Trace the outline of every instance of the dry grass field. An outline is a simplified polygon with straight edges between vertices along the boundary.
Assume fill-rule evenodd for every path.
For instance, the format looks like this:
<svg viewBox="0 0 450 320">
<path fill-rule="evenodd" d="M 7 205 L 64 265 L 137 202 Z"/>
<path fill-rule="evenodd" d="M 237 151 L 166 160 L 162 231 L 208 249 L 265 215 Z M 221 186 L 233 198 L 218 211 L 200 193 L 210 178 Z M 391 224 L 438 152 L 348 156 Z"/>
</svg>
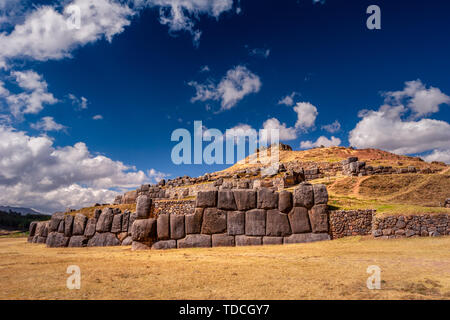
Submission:
<svg viewBox="0 0 450 320">
<path fill-rule="evenodd" d="M 332 241 L 304 244 L 273 246 L 202 249 L 183 249 L 164 251 L 144 251 L 132 252 L 129 247 L 91 248 L 47 248 L 43 245 L 28 244 L 24 238 L 0 238 L 0 299 L 450 299 L 450 237 L 430 238 L 416 238 L 392 240 L 375 240 L 368 238 L 352 237 Z M 381 290 L 368 290 L 366 286 L 366 268 L 371 265 L 378 265 L 381 269 Z M 81 269 L 81 290 L 66 289 L 66 270 L 69 265 L 78 265 Z"/>
</svg>

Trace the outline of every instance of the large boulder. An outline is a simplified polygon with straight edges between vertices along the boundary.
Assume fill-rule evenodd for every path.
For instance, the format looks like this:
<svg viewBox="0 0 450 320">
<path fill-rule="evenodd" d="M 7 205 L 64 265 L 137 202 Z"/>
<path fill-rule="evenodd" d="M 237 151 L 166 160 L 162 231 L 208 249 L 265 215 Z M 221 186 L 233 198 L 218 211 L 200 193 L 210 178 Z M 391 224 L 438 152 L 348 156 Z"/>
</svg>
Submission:
<svg viewBox="0 0 450 320">
<path fill-rule="evenodd" d="M 182 239 L 177 241 L 178 248 L 202 248 L 211 247 L 212 243 L 211 242 L 211 235 L 201 234 L 191 234 L 186 236 L 186 237 Z"/>
<path fill-rule="evenodd" d="M 113 220 L 111 230 L 112 233 L 120 233 L 122 230 L 122 221 L 123 215 L 121 214 L 115 214 Z"/>
<path fill-rule="evenodd" d="M 111 208 L 107 208 L 109 209 L 104 209 L 100 215 L 96 225 L 96 231 L 99 232 L 110 232 L 114 216 L 113 211 Z"/>
<path fill-rule="evenodd" d="M 322 204 L 327 204 L 328 202 L 328 194 L 326 186 L 323 184 L 315 184 L 314 186 L 313 184 L 314 198 L 314 203 L 315 205 Z"/>
<path fill-rule="evenodd" d="M 166 240 L 162 241 L 159 241 L 153 244 L 151 248 L 153 249 L 160 250 L 173 249 L 177 248 L 177 244 L 176 240 Z"/>
<path fill-rule="evenodd" d="M 145 195 L 141 195 L 137 198 L 136 205 L 136 209 L 137 219 L 145 219 L 149 218 L 151 212 L 152 200 L 149 196 Z"/>
<path fill-rule="evenodd" d="M 205 234 L 209 234 L 222 233 L 226 231 L 227 225 L 227 211 L 219 210 L 215 208 L 205 208 L 203 215 L 203 221 L 202 226 L 201 233 Z M 219 194 L 220 196 L 220 191 Z"/>
<path fill-rule="evenodd" d="M 131 229 L 134 222 L 137 218 L 137 214 L 134 212 L 135 213 L 131 213 L 130 216 L 128 228 L 128 234 L 131 235 Z"/>
<path fill-rule="evenodd" d="M 83 247 L 87 246 L 88 240 L 88 238 L 82 235 L 78 235 L 76 236 L 72 236 L 68 244 L 68 247 Z"/>
<path fill-rule="evenodd" d="M 245 233 L 245 212 L 239 211 L 231 211 L 227 213 L 227 231 L 228 235 L 241 235 Z"/>
<path fill-rule="evenodd" d="M 213 234 L 212 237 L 212 246 L 215 247 L 234 246 L 235 244 L 234 236 L 231 236 L 227 234 Z"/>
<path fill-rule="evenodd" d="M 58 228 L 57 232 L 60 233 L 64 233 L 65 231 L 65 227 L 64 220 L 62 220 L 59 225 Z"/>
<path fill-rule="evenodd" d="M 306 208 L 302 207 L 294 207 L 288 215 L 288 216 L 290 223 L 292 233 L 304 233 L 311 232 L 311 228 L 308 215 L 308 211 Z"/>
<path fill-rule="evenodd" d="M 160 240 L 166 240 L 170 239 L 170 234 L 169 221 L 170 215 L 168 214 L 160 214 L 157 219 L 157 238 Z"/>
<path fill-rule="evenodd" d="M 120 241 L 118 239 L 115 234 L 109 232 L 99 233 L 97 232 L 88 242 L 87 246 L 91 247 L 104 246 L 116 246 L 120 245 Z"/>
<path fill-rule="evenodd" d="M 131 234 L 133 241 L 145 242 L 149 242 L 155 239 L 156 237 L 156 220 L 154 219 L 141 219 L 135 221 L 132 226 Z"/>
<path fill-rule="evenodd" d="M 263 243 L 263 245 L 278 245 L 283 244 L 283 237 L 265 236 L 262 241 Z"/>
<path fill-rule="evenodd" d="M 122 219 L 122 224 L 121 231 L 124 232 L 128 232 L 129 221 L 130 217 L 130 213 L 129 211 L 125 211 L 123 214 Z"/>
<path fill-rule="evenodd" d="M 127 236 L 122 242 L 121 245 L 123 246 L 127 246 L 132 245 L 132 243 L 133 241 L 131 236 Z"/>
<path fill-rule="evenodd" d="M 206 191 L 198 192 L 197 195 L 196 203 L 196 207 L 206 208 L 207 207 L 216 207 L 217 205 L 217 191 L 213 190 L 211 191 Z"/>
<path fill-rule="evenodd" d="M 278 207 L 278 193 L 277 193 L 273 190 L 266 188 L 261 188 L 257 193 L 257 208 L 260 209 L 273 209 Z"/>
<path fill-rule="evenodd" d="M 137 241 L 132 241 L 131 248 L 132 251 L 149 250 L 151 249 L 151 247 L 149 243 L 144 243 Z"/>
<path fill-rule="evenodd" d="M 254 209 L 246 212 L 245 217 L 245 234 L 248 236 L 264 236 L 266 233 L 266 211 L 261 209 Z"/>
<path fill-rule="evenodd" d="M 187 214 L 185 217 L 185 222 L 186 234 L 194 234 L 201 233 L 202 221 L 204 208 L 196 208 L 193 214 Z"/>
<path fill-rule="evenodd" d="M 256 208 L 256 201 L 257 197 L 256 196 L 256 191 L 250 190 L 234 190 L 233 192 L 235 201 L 236 203 L 237 210 L 242 211 L 244 211 Z"/>
<path fill-rule="evenodd" d="M 42 221 L 37 223 L 35 235 L 46 238 L 48 234 L 49 226 L 50 221 Z M 45 241 L 44 242 L 45 244 Z"/>
<path fill-rule="evenodd" d="M 28 242 L 32 242 L 33 238 L 35 234 L 37 225 L 37 221 L 34 221 L 30 223 L 29 230 Z"/>
<path fill-rule="evenodd" d="M 66 237 L 70 237 L 72 235 L 73 229 L 73 225 L 74 217 L 71 215 L 66 215 L 64 219 L 64 234 Z"/>
<path fill-rule="evenodd" d="M 85 229 L 84 235 L 87 237 L 93 237 L 96 231 L 96 224 L 97 222 L 95 218 L 92 218 L 88 219 Z"/>
<path fill-rule="evenodd" d="M 234 195 L 233 191 L 229 190 L 220 190 L 218 193 L 218 202 L 217 206 L 219 209 L 228 210 L 236 210 L 237 208 L 234 197 Z"/>
<path fill-rule="evenodd" d="M 291 234 L 291 229 L 289 224 L 288 215 L 281 212 L 275 209 L 267 210 L 266 233 L 267 236 L 276 236 L 274 237 L 285 236 Z"/>
<path fill-rule="evenodd" d="M 279 193 L 279 198 L 278 207 L 279 211 L 283 212 L 284 213 L 289 213 L 293 206 L 292 193 L 286 190 L 284 190 Z"/>
<path fill-rule="evenodd" d="M 48 231 L 51 232 L 57 232 L 60 222 L 64 220 L 65 216 L 65 214 L 61 212 L 57 212 L 52 215 L 48 226 Z"/>
<path fill-rule="evenodd" d="M 314 205 L 314 192 L 313 187 L 311 184 L 307 183 L 302 183 L 294 189 L 294 206 L 297 207 L 305 207 L 309 209 L 310 208 Z"/>
<path fill-rule="evenodd" d="M 239 235 L 235 236 L 235 242 L 236 246 L 247 246 L 258 245 L 262 245 L 262 237 L 252 236 L 242 235 Z"/>
<path fill-rule="evenodd" d="M 46 246 L 49 247 L 65 247 L 67 246 L 69 241 L 69 237 L 65 237 L 63 233 L 52 232 L 50 233 L 49 233 L 46 239 Z"/>
<path fill-rule="evenodd" d="M 174 240 L 180 239 L 185 237 L 185 216 L 181 214 L 170 214 L 170 235 L 171 239 L 176 239 Z"/>
<path fill-rule="evenodd" d="M 324 233 L 318 233 L 320 234 L 312 233 L 304 233 L 302 234 L 293 234 L 287 237 L 284 237 L 284 244 L 288 244 L 301 243 L 311 242 L 329 240 L 331 239 L 329 235 Z"/>
<path fill-rule="evenodd" d="M 137 191 L 135 190 L 125 193 L 124 196 L 122 198 L 122 203 L 125 204 L 134 204 L 136 201 L 137 195 Z"/>
<path fill-rule="evenodd" d="M 83 235 L 84 233 L 85 228 L 87 220 L 87 217 L 84 215 L 80 213 L 76 214 L 74 219 L 73 222 L 73 230 L 72 234 L 75 235 Z"/>
<path fill-rule="evenodd" d="M 312 230 L 315 233 L 321 233 L 328 232 L 328 208 L 326 204 L 315 205 L 310 211 L 309 214 Z"/>
</svg>

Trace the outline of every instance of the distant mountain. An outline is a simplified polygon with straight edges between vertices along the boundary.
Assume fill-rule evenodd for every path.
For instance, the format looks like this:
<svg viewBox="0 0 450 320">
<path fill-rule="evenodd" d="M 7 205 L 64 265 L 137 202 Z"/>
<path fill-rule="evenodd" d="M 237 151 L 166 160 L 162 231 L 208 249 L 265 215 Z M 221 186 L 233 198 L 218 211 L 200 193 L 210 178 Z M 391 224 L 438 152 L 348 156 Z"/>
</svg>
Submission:
<svg viewBox="0 0 450 320">
<path fill-rule="evenodd" d="M 11 211 L 18 213 L 19 213 L 22 215 L 32 214 L 35 215 L 44 215 L 46 214 L 42 213 L 30 208 L 18 207 L 4 206 L 0 206 L 0 211 L 8 212 Z"/>
</svg>

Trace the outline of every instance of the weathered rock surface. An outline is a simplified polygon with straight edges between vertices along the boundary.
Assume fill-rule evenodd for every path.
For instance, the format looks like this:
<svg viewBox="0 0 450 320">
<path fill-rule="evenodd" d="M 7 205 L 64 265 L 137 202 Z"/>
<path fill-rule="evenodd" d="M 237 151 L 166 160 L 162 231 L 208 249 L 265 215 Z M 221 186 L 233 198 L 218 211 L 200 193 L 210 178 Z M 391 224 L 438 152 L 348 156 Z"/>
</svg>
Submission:
<svg viewBox="0 0 450 320">
<path fill-rule="evenodd" d="M 328 232 L 328 208 L 326 204 L 319 204 L 321 205 L 316 205 L 310 210 L 309 214 L 312 230 L 315 233 L 319 233 Z"/>
<path fill-rule="evenodd" d="M 86 216 L 80 213 L 78 213 L 75 216 L 74 220 L 73 218 L 73 229 L 72 234 L 75 235 L 83 235 L 85 229 L 87 218 Z"/>
<path fill-rule="evenodd" d="M 227 213 L 227 231 L 228 235 L 241 235 L 245 233 L 245 212 L 239 211 L 231 211 Z"/>
<path fill-rule="evenodd" d="M 278 205 L 278 193 L 277 193 L 273 190 L 266 188 L 261 188 L 257 193 L 257 208 L 260 209 L 272 209 L 277 207 Z"/>
<path fill-rule="evenodd" d="M 315 184 L 314 186 L 313 184 L 314 202 L 315 205 L 322 204 L 327 204 L 328 202 L 328 193 L 325 185 L 323 184 Z"/>
<path fill-rule="evenodd" d="M 308 215 L 308 211 L 306 208 L 302 207 L 294 207 L 288 215 L 292 233 L 306 233 L 311 231 L 311 228 Z"/>
<path fill-rule="evenodd" d="M 51 232 L 47 235 L 46 242 L 45 242 L 47 247 L 65 247 L 67 246 L 69 241 L 69 237 L 65 237 L 63 233 Z"/>
<path fill-rule="evenodd" d="M 207 207 L 216 207 L 217 203 L 217 191 L 202 191 L 204 192 L 199 192 L 197 195 L 196 203 L 196 207 L 206 208 Z"/>
<path fill-rule="evenodd" d="M 257 198 L 256 191 L 250 190 L 234 190 L 233 193 L 234 193 L 234 197 L 236 204 L 237 210 L 242 211 L 244 211 L 256 208 L 256 202 Z"/>
<path fill-rule="evenodd" d="M 191 234 L 186 236 L 186 237 L 182 239 L 177 241 L 178 248 L 192 248 L 207 247 L 211 247 L 212 243 L 210 235 L 202 234 Z"/>
<path fill-rule="evenodd" d="M 283 212 L 284 213 L 289 213 L 293 206 L 293 204 L 292 193 L 288 191 L 284 190 L 279 193 L 279 200 L 278 207 L 279 211 Z"/>
<path fill-rule="evenodd" d="M 176 240 L 165 240 L 163 241 L 159 241 L 155 243 L 152 245 L 152 249 L 161 250 L 171 249 L 175 249 L 177 248 L 177 244 Z"/>
<path fill-rule="evenodd" d="M 97 232 L 88 242 L 88 246 L 90 247 L 97 246 L 115 246 L 120 245 L 120 243 L 116 236 L 112 233 L 108 232 L 100 233 Z"/>
<path fill-rule="evenodd" d="M 263 236 L 263 245 L 278 245 L 283 244 L 283 237 Z"/>
<path fill-rule="evenodd" d="M 136 205 L 136 209 L 137 219 L 146 219 L 150 216 L 152 203 L 152 199 L 146 195 L 141 195 L 137 198 Z"/>
<path fill-rule="evenodd" d="M 233 191 L 227 190 L 220 190 L 218 193 L 218 202 L 217 207 L 218 209 L 229 210 L 237 210 L 237 207 L 235 202 L 234 195 Z"/>
<path fill-rule="evenodd" d="M 87 246 L 88 240 L 88 238 L 82 235 L 78 235 L 76 236 L 72 236 L 69 241 L 68 246 L 69 247 L 83 247 Z"/>
<path fill-rule="evenodd" d="M 133 241 L 148 242 L 154 240 L 156 237 L 156 220 L 154 219 L 139 219 L 141 220 L 137 220 L 133 223 L 132 228 L 131 234 Z"/>
<path fill-rule="evenodd" d="M 66 237 L 70 237 L 72 234 L 73 225 L 74 217 L 71 215 L 66 215 L 64 218 L 64 234 Z"/>
<path fill-rule="evenodd" d="M 115 216 L 114 214 L 111 230 L 112 233 L 118 233 L 122 231 L 122 221 L 123 215 L 121 214 L 116 214 Z"/>
<path fill-rule="evenodd" d="M 287 214 L 282 213 L 276 209 L 272 209 L 267 211 L 266 230 L 266 235 L 269 236 L 276 236 L 274 237 L 285 236 L 291 234 L 291 230 Z"/>
<path fill-rule="evenodd" d="M 222 233 L 226 231 L 227 225 L 227 211 L 219 210 L 215 208 L 207 208 L 204 210 L 203 217 L 202 230 L 200 231 L 204 234 L 209 234 Z M 220 191 L 219 194 L 220 196 Z"/>
<path fill-rule="evenodd" d="M 247 246 L 258 245 L 262 245 L 262 237 L 254 236 L 241 235 L 237 235 L 236 237 L 235 235 L 235 242 L 236 246 Z"/>
<path fill-rule="evenodd" d="M 231 236 L 227 234 L 213 234 L 212 237 L 212 246 L 215 247 L 234 246 L 235 244 L 234 236 Z"/>
<path fill-rule="evenodd" d="M 202 208 L 196 208 L 193 214 L 189 214 L 185 216 L 185 220 L 186 234 L 194 234 L 201 233 L 202 222 L 203 218 L 203 213 L 204 209 Z"/>
<path fill-rule="evenodd" d="M 170 239 L 170 221 L 169 223 L 170 215 L 168 214 L 160 214 L 157 219 L 157 238 L 161 240 L 166 240 Z"/>
<path fill-rule="evenodd" d="M 245 234 L 248 236 L 264 236 L 266 233 L 266 211 L 261 209 L 254 209 L 246 212 L 245 217 Z"/>
<path fill-rule="evenodd" d="M 293 234 L 287 237 L 284 237 L 284 244 L 302 243 L 329 240 L 331 239 L 329 235 L 325 233 L 305 233 L 301 234 Z"/>
<path fill-rule="evenodd" d="M 99 217 L 99 218 L 96 225 L 96 231 L 99 232 L 110 232 L 114 216 L 113 212 L 111 208 L 110 208 L 103 210 Z"/>
<path fill-rule="evenodd" d="M 294 196 L 293 194 L 294 202 L 294 206 L 297 207 L 305 207 L 309 209 L 310 208 L 314 205 L 314 196 L 313 185 L 312 185 L 308 183 L 302 183 L 294 189 Z"/>
<path fill-rule="evenodd" d="M 180 239 L 185 237 L 185 217 L 186 216 L 182 215 L 171 214 L 170 217 L 170 235 L 171 239 Z"/>
</svg>

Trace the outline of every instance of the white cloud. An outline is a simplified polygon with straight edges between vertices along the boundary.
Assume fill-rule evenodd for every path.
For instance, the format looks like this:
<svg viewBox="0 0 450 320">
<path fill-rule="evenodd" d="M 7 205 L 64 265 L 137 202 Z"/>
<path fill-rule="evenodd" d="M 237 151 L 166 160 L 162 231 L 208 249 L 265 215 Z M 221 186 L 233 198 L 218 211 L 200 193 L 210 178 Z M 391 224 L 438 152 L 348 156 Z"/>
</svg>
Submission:
<svg viewBox="0 0 450 320">
<path fill-rule="evenodd" d="M 157 182 L 158 182 L 163 179 L 169 176 L 169 175 L 158 171 L 152 168 L 153 169 L 148 170 L 147 173 L 148 177 L 153 180 Z"/>
<path fill-rule="evenodd" d="M 209 72 L 210 70 L 209 66 L 207 65 L 203 66 L 202 66 L 200 70 L 200 72 Z"/>
<path fill-rule="evenodd" d="M 310 103 L 308 102 L 299 102 L 294 106 L 294 110 L 297 114 L 298 119 L 295 125 L 296 129 L 306 130 L 310 128 L 314 127 L 316 118 L 317 118 L 318 112 L 316 107 Z"/>
<path fill-rule="evenodd" d="M 340 130 L 341 126 L 340 122 L 337 120 L 336 119 L 333 123 L 326 125 L 322 126 L 321 128 L 324 130 L 329 132 L 330 133 L 334 133 Z"/>
<path fill-rule="evenodd" d="M 445 149 L 447 150 L 432 150 L 434 151 L 430 154 L 421 158 L 425 159 L 424 160 L 429 162 L 436 161 L 444 162 L 448 164 L 450 164 L 450 149 Z"/>
<path fill-rule="evenodd" d="M 232 9 L 233 5 L 233 0 L 133 0 L 136 7 L 140 8 L 144 6 L 155 7 L 159 7 L 160 19 L 160 23 L 168 26 L 170 34 L 181 31 L 186 31 L 192 34 L 194 44 L 198 44 L 202 32 L 195 28 L 196 21 L 200 15 L 208 15 L 218 19 L 221 14 Z"/>
<path fill-rule="evenodd" d="M 446 148 L 450 148 L 450 124 L 444 121 L 431 119 L 422 119 L 417 121 L 411 120 L 405 120 L 401 118 L 406 109 L 402 106 L 393 107 L 384 104 L 378 111 L 368 111 L 359 115 L 363 118 L 350 133 L 349 138 L 350 144 L 355 147 L 362 148 L 378 148 L 400 154 L 409 154 L 420 153 L 435 149 Z"/>
<path fill-rule="evenodd" d="M 98 115 L 94 115 L 92 119 L 95 120 L 102 120 L 103 118 L 103 116 L 99 114 Z"/>
<path fill-rule="evenodd" d="M 0 34 L 0 46 L 2 50 L 0 54 L 0 60 L 5 59 L 23 57 L 43 61 L 51 59 L 59 59 L 72 56 L 69 54 L 73 49 L 104 38 L 111 42 L 114 35 L 121 33 L 130 23 L 130 18 L 134 13 L 127 5 L 123 5 L 115 1 L 105 0 L 75 0 L 65 6 L 62 12 L 51 6 L 40 6 L 27 15 L 24 22 L 15 26 L 9 34 L 5 32 Z M 70 15 L 64 11 L 71 5 L 80 7 L 81 21 L 79 29 L 69 27 L 67 22 Z"/>
<path fill-rule="evenodd" d="M 46 136 L 30 136 L 21 131 L 17 131 L 10 127 L 0 126 L 0 203 L 8 205 L 33 207 L 48 212 L 54 210 L 61 210 L 68 206 L 77 207 L 86 206 L 96 202 L 109 202 L 118 194 L 118 190 L 122 191 L 127 188 L 132 188 L 149 181 L 149 177 L 142 171 L 138 171 L 135 167 L 129 166 L 101 155 L 93 156 L 83 142 L 77 143 L 73 146 L 55 147 L 52 140 Z"/>
<path fill-rule="evenodd" d="M 435 154 L 450 149 L 450 124 L 445 121 L 426 118 L 422 118 L 427 114 L 438 111 L 440 102 L 445 101 L 444 96 L 447 96 L 436 88 L 425 89 L 425 87 L 419 80 L 406 82 L 404 91 L 387 92 L 386 97 L 386 103 L 376 111 L 362 110 L 359 115 L 362 119 L 350 133 L 349 138 L 351 145 L 360 148 L 379 148 L 400 154 L 416 154 L 436 150 Z M 407 106 L 402 105 L 406 97 Z M 406 117 L 410 113 L 413 117 Z"/>
<path fill-rule="evenodd" d="M 202 102 L 210 100 L 221 102 L 221 110 L 228 110 L 232 108 L 241 100 L 246 96 L 250 94 L 259 92 L 262 84 L 259 77 L 251 72 L 244 66 L 237 66 L 229 70 L 228 70 L 226 74 L 217 85 L 210 81 L 204 84 L 200 84 L 194 81 L 189 82 L 188 84 L 196 89 L 196 95 L 191 100 L 191 102 L 202 101 Z"/>
<path fill-rule="evenodd" d="M 294 104 L 294 100 L 295 96 L 300 95 L 296 92 L 292 92 L 291 94 L 286 96 L 281 99 L 280 100 L 278 103 L 280 105 L 282 104 L 288 106 L 293 106 Z"/>
<path fill-rule="evenodd" d="M 11 76 L 15 78 L 15 81 L 20 88 L 24 89 L 24 92 L 16 94 L 11 93 L 4 87 L 4 83 L 0 81 L 0 97 L 4 99 L 9 108 L 11 113 L 17 118 L 21 118 L 25 114 L 35 114 L 40 112 L 44 108 L 44 104 L 54 104 L 59 101 L 52 95 L 54 94 L 48 92 L 47 83 L 43 80 L 42 76 L 31 70 L 25 71 L 12 71 Z"/>
<path fill-rule="evenodd" d="M 393 105 L 407 104 L 413 114 L 413 118 L 419 118 L 423 116 L 438 112 L 440 104 L 450 104 L 450 98 L 447 94 L 442 93 L 440 89 L 429 86 L 429 90 L 419 79 L 418 80 L 405 82 L 405 86 L 403 90 L 399 91 L 387 92 L 384 94 L 386 97 L 386 103 L 395 104 Z"/>
<path fill-rule="evenodd" d="M 44 131 L 57 131 L 64 130 L 66 127 L 60 124 L 55 122 L 53 117 L 43 117 L 41 120 L 34 124 L 30 124 L 33 129 Z"/>
<path fill-rule="evenodd" d="M 71 102 L 73 106 L 80 110 L 87 109 L 88 99 L 82 96 L 81 98 L 76 97 L 75 95 L 70 93 L 67 96 Z"/>
<path fill-rule="evenodd" d="M 297 138 L 297 133 L 295 128 L 291 127 L 287 127 L 285 123 L 281 123 L 278 119 L 274 118 L 270 118 L 263 123 L 263 129 L 269 130 L 274 129 L 280 130 L 279 131 L 279 139 L 282 140 L 293 140 Z"/>
<path fill-rule="evenodd" d="M 324 136 L 320 136 L 315 142 L 311 141 L 302 141 L 300 145 L 301 149 L 307 149 L 324 146 L 325 147 L 338 146 L 342 143 L 340 139 L 333 136 L 329 140 L 328 138 Z"/>
</svg>

